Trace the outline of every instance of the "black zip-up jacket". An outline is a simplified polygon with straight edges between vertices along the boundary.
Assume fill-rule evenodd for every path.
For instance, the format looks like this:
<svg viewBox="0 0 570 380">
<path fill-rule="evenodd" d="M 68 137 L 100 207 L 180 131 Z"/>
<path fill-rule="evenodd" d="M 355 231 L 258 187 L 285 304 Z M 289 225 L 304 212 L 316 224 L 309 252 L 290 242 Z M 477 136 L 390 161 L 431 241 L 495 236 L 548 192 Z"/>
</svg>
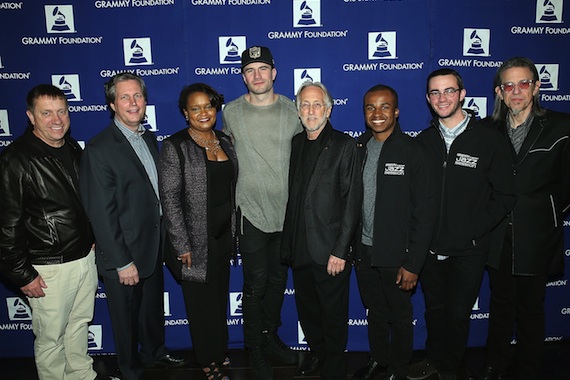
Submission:
<svg viewBox="0 0 570 380">
<path fill-rule="evenodd" d="M 472 116 L 467 128 L 453 141 L 448 154 L 439 126 L 439 121 L 437 117 L 432 120 L 429 127 L 420 133 L 417 140 L 425 149 L 435 185 L 435 194 L 438 199 L 438 209 L 430 251 L 436 254 L 446 256 L 457 256 L 477 254 L 488 254 L 490 246 L 490 233 L 506 216 L 515 205 L 514 184 L 512 170 L 512 161 L 506 141 L 496 130 L 482 125 Z"/>
<path fill-rule="evenodd" d="M 58 264 L 80 259 L 88 254 L 94 241 L 89 221 L 82 206 L 78 190 L 60 160 L 52 156 L 44 143 L 28 128 L 22 136 L 4 150 L 0 157 L 0 271 L 6 278 L 19 287 L 26 285 L 36 278 L 38 274 L 31 264 L 41 265 Z M 72 138 L 66 136 L 65 141 L 71 148 L 75 169 L 78 173 L 78 164 L 82 150 Z"/>
<path fill-rule="evenodd" d="M 401 131 L 398 123 L 392 133 L 385 141 L 381 151 L 378 163 L 373 234 L 372 267 L 403 267 L 410 272 L 418 274 L 423 266 L 432 236 L 436 205 L 433 190 L 433 184 L 422 147 L 415 140 Z M 357 139 L 360 163 L 363 170 L 367 157 L 366 143 L 373 137 L 372 131 L 368 130 Z M 356 238 L 359 243 L 362 235 L 360 227 Z"/>
</svg>

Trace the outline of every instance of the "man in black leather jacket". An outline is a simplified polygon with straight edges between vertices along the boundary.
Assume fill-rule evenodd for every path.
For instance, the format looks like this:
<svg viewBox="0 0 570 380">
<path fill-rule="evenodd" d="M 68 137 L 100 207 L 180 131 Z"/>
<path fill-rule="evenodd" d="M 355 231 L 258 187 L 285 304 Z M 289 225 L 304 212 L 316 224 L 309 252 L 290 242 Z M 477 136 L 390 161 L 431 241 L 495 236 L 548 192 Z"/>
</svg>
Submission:
<svg viewBox="0 0 570 380">
<path fill-rule="evenodd" d="M 92 358 L 87 354 L 88 324 L 93 317 L 95 294 L 98 284 L 91 228 L 81 203 L 78 191 L 78 164 L 82 148 L 67 134 L 70 124 L 67 101 L 62 91 L 53 85 L 38 85 L 29 92 L 27 98 L 27 115 L 31 125 L 20 138 L 3 151 L 0 157 L 0 241 L 0 272 L 26 295 L 32 310 L 32 325 L 35 336 L 34 354 L 39 378 L 65 378 L 102 379 L 92 368 Z"/>
</svg>

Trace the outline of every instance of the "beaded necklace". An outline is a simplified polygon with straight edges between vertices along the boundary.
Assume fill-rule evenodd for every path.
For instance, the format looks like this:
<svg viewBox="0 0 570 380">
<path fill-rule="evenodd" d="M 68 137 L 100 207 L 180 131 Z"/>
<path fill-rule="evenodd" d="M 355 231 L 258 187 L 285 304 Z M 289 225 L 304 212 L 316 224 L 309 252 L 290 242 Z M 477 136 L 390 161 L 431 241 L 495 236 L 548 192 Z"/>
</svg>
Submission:
<svg viewBox="0 0 570 380">
<path fill-rule="evenodd" d="M 213 138 L 211 139 L 207 139 L 202 137 L 196 132 L 192 129 L 189 129 L 189 133 L 196 143 L 208 151 L 210 151 L 213 155 L 217 155 L 217 154 L 221 149 L 219 140 L 216 137 L 215 132 L 211 131 Z"/>
</svg>

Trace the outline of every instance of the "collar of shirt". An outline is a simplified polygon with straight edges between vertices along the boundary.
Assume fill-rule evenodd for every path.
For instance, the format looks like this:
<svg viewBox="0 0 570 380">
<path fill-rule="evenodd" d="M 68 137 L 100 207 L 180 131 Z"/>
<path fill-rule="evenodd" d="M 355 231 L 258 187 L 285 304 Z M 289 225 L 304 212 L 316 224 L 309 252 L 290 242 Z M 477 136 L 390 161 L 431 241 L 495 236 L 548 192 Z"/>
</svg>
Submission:
<svg viewBox="0 0 570 380">
<path fill-rule="evenodd" d="M 511 123 L 511 119 L 509 115 L 507 115 L 506 120 L 506 124 L 508 128 L 509 132 L 511 130 L 522 128 L 520 129 L 528 129 L 532 123 L 534 119 L 534 112 L 530 112 L 529 114 L 523 123 L 518 126 L 514 128 L 512 128 Z"/>
<path fill-rule="evenodd" d="M 118 128 L 129 141 L 131 141 L 135 140 L 143 135 L 146 131 L 142 124 L 139 124 L 137 131 L 133 131 L 120 122 L 116 117 L 114 121 Z"/>
<path fill-rule="evenodd" d="M 464 131 L 469 121 L 470 121 L 471 115 L 466 112 L 462 109 L 463 116 L 464 114 L 464 119 L 456 126 L 452 128 L 448 128 L 444 126 L 441 122 L 441 119 L 439 122 L 439 128 L 443 135 L 447 138 L 449 138 L 454 139 Z"/>
</svg>

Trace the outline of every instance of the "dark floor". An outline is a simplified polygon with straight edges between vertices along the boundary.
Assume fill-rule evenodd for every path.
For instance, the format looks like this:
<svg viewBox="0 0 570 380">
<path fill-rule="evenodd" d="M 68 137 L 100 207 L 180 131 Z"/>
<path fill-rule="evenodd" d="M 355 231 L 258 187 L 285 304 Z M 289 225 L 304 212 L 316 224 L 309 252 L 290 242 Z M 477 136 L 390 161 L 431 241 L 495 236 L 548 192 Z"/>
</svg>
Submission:
<svg viewBox="0 0 570 380">
<path fill-rule="evenodd" d="M 544 371 L 542 380 L 570 380 L 570 342 L 546 344 L 543 362 Z M 146 370 L 144 380 L 202 380 L 206 379 L 201 370 L 197 368 L 193 360 L 191 351 L 178 353 L 191 358 L 191 362 L 187 367 L 167 370 L 161 369 Z M 0 359 L 0 380 L 38 380 L 33 359 Z M 233 350 L 229 353 L 233 364 L 230 369 L 226 371 L 231 380 L 251 380 L 252 376 L 245 351 L 241 350 Z M 468 374 L 473 374 L 479 371 L 484 364 L 484 350 L 479 348 L 468 349 L 465 359 L 464 370 L 460 379 L 469 379 Z M 309 377 L 295 376 L 295 368 L 274 363 L 275 380 L 298 379 L 318 379 L 318 377 Z M 355 352 L 349 352 L 347 355 L 348 359 L 349 380 L 356 370 L 367 363 L 367 353 Z M 116 367 L 116 356 L 95 356 L 95 369 L 102 373 L 112 373 Z M 414 362 L 423 359 L 423 352 L 414 352 Z M 434 376 L 431 380 L 437 380 Z"/>
</svg>

